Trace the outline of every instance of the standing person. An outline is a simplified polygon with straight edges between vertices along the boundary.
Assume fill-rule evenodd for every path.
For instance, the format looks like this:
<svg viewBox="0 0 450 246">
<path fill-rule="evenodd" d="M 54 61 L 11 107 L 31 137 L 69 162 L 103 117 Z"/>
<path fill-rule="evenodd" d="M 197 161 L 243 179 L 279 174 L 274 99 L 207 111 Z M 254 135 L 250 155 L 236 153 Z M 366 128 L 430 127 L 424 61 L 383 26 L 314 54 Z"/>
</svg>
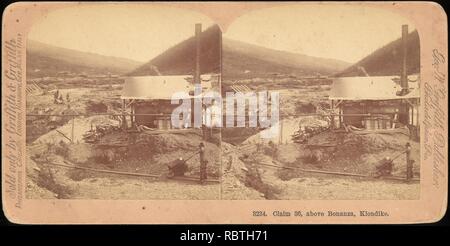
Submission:
<svg viewBox="0 0 450 246">
<path fill-rule="evenodd" d="M 62 93 L 59 94 L 58 103 L 60 103 L 60 104 L 64 103 L 64 101 Z"/>
<path fill-rule="evenodd" d="M 200 183 L 203 184 L 204 184 L 207 178 L 207 161 L 205 157 L 205 145 L 202 143 L 199 144 L 200 163 Z"/>
<path fill-rule="evenodd" d="M 58 100 L 59 96 L 59 90 L 57 89 L 54 94 L 54 103 L 56 104 Z"/>
</svg>

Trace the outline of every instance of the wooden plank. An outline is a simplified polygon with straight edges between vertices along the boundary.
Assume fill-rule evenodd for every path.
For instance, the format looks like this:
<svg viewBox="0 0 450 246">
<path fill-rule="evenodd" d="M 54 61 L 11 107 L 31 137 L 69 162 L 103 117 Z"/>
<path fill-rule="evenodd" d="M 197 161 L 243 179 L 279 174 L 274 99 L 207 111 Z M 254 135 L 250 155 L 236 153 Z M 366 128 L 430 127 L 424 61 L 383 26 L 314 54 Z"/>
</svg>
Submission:
<svg viewBox="0 0 450 246">
<path fill-rule="evenodd" d="M 45 163 L 45 165 L 49 165 L 62 167 L 67 168 L 79 169 L 84 170 L 98 172 L 106 173 L 123 175 L 136 176 L 150 177 L 157 178 L 161 177 L 161 175 L 151 174 L 138 173 L 124 172 L 120 171 L 116 171 L 101 169 L 91 168 L 87 167 L 83 167 L 72 165 L 68 165 L 56 163 L 54 163 L 48 162 L 50 163 Z M 63 161 L 67 163 L 69 162 L 65 161 Z"/>
<path fill-rule="evenodd" d="M 175 180 L 190 181 L 200 182 L 200 178 L 199 177 L 183 176 L 177 176 L 169 178 L 169 180 L 171 179 Z M 212 179 L 207 179 L 203 181 L 206 181 L 204 182 L 215 183 L 220 183 L 220 180 Z"/>
</svg>

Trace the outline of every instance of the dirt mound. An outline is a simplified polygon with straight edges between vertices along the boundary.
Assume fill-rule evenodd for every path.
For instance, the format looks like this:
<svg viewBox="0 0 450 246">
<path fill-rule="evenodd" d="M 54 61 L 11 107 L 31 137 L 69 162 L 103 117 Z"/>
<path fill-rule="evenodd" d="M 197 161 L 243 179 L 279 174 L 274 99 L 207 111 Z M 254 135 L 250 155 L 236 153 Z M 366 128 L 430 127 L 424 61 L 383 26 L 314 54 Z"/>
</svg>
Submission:
<svg viewBox="0 0 450 246">
<path fill-rule="evenodd" d="M 108 107 L 104 102 L 100 101 L 101 102 L 95 101 L 90 100 L 86 102 L 86 112 L 89 113 L 105 113 L 108 111 Z"/>
<path fill-rule="evenodd" d="M 339 168 L 344 171 L 354 172 L 366 174 L 370 174 L 375 171 L 375 166 L 377 165 L 378 161 L 387 156 L 389 156 L 393 158 L 405 150 L 405 145 L 409 141 L 408 137 L 402 134 L 394 134 L 390 135 L 386 134 L 373 134 L 359 135 L 350 133 L 337 136 L 337 142 L 335 142 L 336 147 L 317 148 L 313 148 L 314 154 L 318 160 L 318 161 L 325 162 L 325 166 L 334 162 L 335 168 Z M 395 162 L 399 163 L 399 159 Z"/>
<path fill-rule="evenodd" d="M 51 162 L 61 162 L 62 158 L 53 154 L 46 156 L 46 158 L 36 157 L 40 155 L 34 155 L 37 160 L 41 160 L 38 162 L 30 157 L 27 158 L 26 168 L 27 180 L 26 196 L 31 199 L 38 198 L 44 199 L 59 198 L 67 198 L 71 195 L 72 190 L 65 185 L 63 181 L 60 177 L 60 173 L 56 170 L 54 170 L 45 165 L 42 165 L 42 162 L 47 162 L 43 160 L 48 160 Z M 46 152 L 47 155 L 50 152 Z M 30 153 L 27 154 L 30 156 Z"/>
<path fill-rule="evenodd" d="M 78 144 L 74 144 L 66 145 L 67 149 L 66 157 L 70 162 L 75 163 L 85 163 L 91 160 L 95 155 L 95 149 L 93 145 L 89 144 L 80 143 Z"/>
<path fill-rule="evenodd" d="M 254 128 L 235 127 L 231 128 L 222 128 L 221 131 L 222 138 L 222 142 L 230 143 L 235 145 L 239 145 L 240 144 L 248 138 L 256 134 L 261 130 L 258 128 Z"/>
<path fill-rule="evenodd" d="M 222 153 L 222 168 L 224 172 L 222 179 L 222 199 L 233 200 L 253 200 L 266 199 L 265 191 L 270 196 L 268 189 L 262 182 L 257 170 L 248 167 L 249 165 L 245 163 L 240 159 L 243 155 L 236 146 L 226 143 L 222 143 L 221 147 Z"/>
<path fill-rule="evenodd" d="M 368 153 L 374 153 L 385 150 L 403 150 L 406 142 L 409 142 L 409 138 L 402 134 L 398 134 L 394 133 L 390 134 L 379 134 L 375 133 L 365 134 L 345 133 L 340 133 L 329 131 L 325 131 L 310 138 L 307 143 L 309 146 L 326 147 L 334 147 L 334 152 L 336 156 L 360 155 Z"/>
<path fill-rule="evenodd" d="M 96 125 L 103 124 L 118 125 L 119 123 L 118 121 L 111 119 L 107 116 L 93 116 L 85 118 L 80 117 L 76 118 L 73 127 L 73 143 L 84 143 L 83 135 L 92 128 L 95 128 Z M 70 143 L 70 138 L 72 138 L 72 121 L 69 121 L 64 125 L 53 130 L 37 138 L 34 142 L 41 143 L 50 143 L 54 144 L 62 141 L 63 142 Z"/>
<path fill-rule="evenodd" d="M 205 143 L 206 158 L 208 162 L 207 169 L 208 175 L 212 178 L 216 178 L 220 176 L 220 147 L 214 143 L 208 142 L 204 142 L 200 134 L 186 132 L 182 134 L 169 133 L 159 134 L 149 134 L 142 132 L 130 132 L 116 131 L 109 133 L 102 138 L 99 144 L 58 142 L 40 143 L 36 141 L 34 144 L 29 146 L 30 155 L 42 159 L 41 162 L 48 162 L 77 165 L 86 167 L 115 170 L 129 172 L 134 172 L 163 175 L 168 172 L 167 164 L 181 157 L 185 159 L 191 158 L 186 162 L 189 167 L 187 175 L 194 176 L 198 176 L 200 172 L 199 167 L 200 163 L 198 151 L 200 142 Z M 66 170 L 66 176 L 72 180 L 77 181 L 98 176 L 78 170 Z M 42 183 L 46 187 L 56 186 L 53 183 Z M 89 122 L 96 122 L 96 118 L 92 118 Z M 64 194 L 63 187 L 58 192 Z M 51 160 L 54 156 L 58 160 Z M 46 177 L 52 174 L 47 172 Z M 52 182 L 50 178 L 48 182 Z"/>
<path fill-rule="evenodd" d="M 419 176 L 420 147 L 418 143 L 409 140 L 409 137 L 401 133 L 383 134 L 372 133 L 362 135 L 351 133 L 340 133 L 329 131 L 325 131 L 310 138 L 307 144 L 298 144 L 278 145 L 276 151 L 275 159 L 280 162 L 286 165 L 308 169 L 317 169 L 370 175 L 375 172 L 375 167 L 381 159 L 388 156 L 392 158 L 398 157 L 394 161 L 394 166 L 393 175 L 400 176 L 404 176 L 406 171 L 406 154 L 402 153 L 405 149 L 405 145 L 409 142 L 412 146 L 411 157 L 415 162 L 413 170 L 416 176 Z M 278 173 L 281 179 L 290 179 L 300 175 L 290 170 L 280 170 Z"/>
<path fill-rule="evenodd" d="M 199 144 L 203 141 L 201 137 L 197 134 L 173 134 L 165 133 L 163 134 L 153 135 L 142 134 L 138 135 L 137 143 L 142 142 L 149 143 L 153 145 L 152 152 L 159 153 L 164 153 L 168 151 L 183 150 L 189 150 L 198 149 Z"/>
<path fill-rule="evenodd" d="M 26 197 L 29 199 L 53 199 L 57 197 L 57 195 L 56 194 L 45 187 L 38 185 L 38 181 L 39 183 L 41 169 L 35 161 L 34 161 L 29 157 L 27 157 L 26 164 L 27 183 L 26 190 Z"/>
<path fill-rule="evenodd" d="M 186 175 L 192 175 L 194 176 L 199 174 L 199 161 L 198 146 L 203 141 L 205 145 L 206 157 L 208 162 L 207 169 L 208 174 L 213 177 L 220 177 L 220 150 L 219 146 L 210 142 L 204 142 L 202 138 L 200 134 L 192 133 L 188 133 L 178 134 L 174 133 L 150 134 L 143 132 L 128 133 L 124 132 L 114 132 L 104 136 L 101 140 L 99 144 L 93 146 L 94 151 L 90 152 L 96 156 L 94 162 L 104 164 L 112 168 L 125 171 L 136 172 L 136 171 L 154 174 L 164 174 L 168 171 L 167 164 L 181 157 L 185 159 L 191 158 L 187 162 L 190 172 Z"/>
<path fill-rule="evenodd" d="M 242 181 L 244 181 L 248 170 L 245 164 L 238 158 L 241 156 L 238 148 L 230 144 L 226 143 L 222 143 L 221 147 L 222 155 L 222 166 L 224 171 L 230 173 L 234 174 L 235 177 Z"/>
<path fill-rule="evenodd" d="M 315 105 L 310 102 L 300 102 L 296 104 L 296 113 L 302 114 L 301 113 L 305 114 L 306 113 L 315 113 L 317 108 L 316 107 Z"/>
<path fill-rule="evenodd" d="M 299 131 L 303 131 L 307 128 L 316 127 L 324 129 L 328 127 L 328 122 L 324 120 L 319 117 L 313 116 L 302 116 L 300 117 L 294 117 L 283 119 L 277 124 L 254 135 L 248 138 L 242 142 L 243 145 L 250 144 L 269 143 L 267 142 L 279 143 L 283 143 L 285 144 L 294 142 L 294 136 L 298 134 Z M 274 137 L 268 138 L 262 136 L 272 136 Z"/>
<path fill-rule="evenodd" d="M 27 199 L 54 199 L 58 196 L 55 193 L 45 188 L 39 186 L 35 181 L 27 179 L 26 196 Z"/>
<path fill-rule="evenodd" d="M 281 162 L 283 163 L 292 164 L 306 158 L 311 155 L 311 151 L 306 146 L 294 143 L 289 144 L 281 145 L 277 146 L 276 155 L 276 159 Z"/>
<path fill-rule="evenodd" d="M 271 161 L 271 157 L 265 155 L 260 153 L 265 151 L 265 149 L 258 150 L 250 155 L 249 156 L 247 151 L 241 151 L 236 147 L 230 144 L 222 144 L 222 163 L 224 171 L 224 175 L 222 179 L 223 196 L 229 199 L 253 199 L 251 200 L 260 199 L 276 199 L 276 195 L 280 192 L 276 187 L 268 184 L 263 180 L 260 168 L 257 164 Z M 238 190 L 239 195 L 236 194 Z"/>
<path fill-rule="evenodd" d="M 258 200 L 265 199 L 264 197 L 265 195 L 251 187 L 248 187 L 238 179 L 230 172 L 223 174 L 221 186 L 222 188 L 221 196 L 222 194 L 222 199 L 227 200 Z"/>
</svg>

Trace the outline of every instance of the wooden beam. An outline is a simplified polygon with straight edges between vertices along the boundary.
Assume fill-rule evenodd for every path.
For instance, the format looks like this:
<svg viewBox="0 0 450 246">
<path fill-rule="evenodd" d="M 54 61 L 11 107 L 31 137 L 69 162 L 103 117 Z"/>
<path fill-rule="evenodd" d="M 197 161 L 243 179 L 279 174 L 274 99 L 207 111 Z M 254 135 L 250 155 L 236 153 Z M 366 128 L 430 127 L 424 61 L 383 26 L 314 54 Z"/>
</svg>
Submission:
<svg viewBox="0 0 450 246">
<path fill-rule="evenodd" d="M 54 130 L 57 132 L 67 139 L 71 142 L 73 141 L 63 133 L 57 129 Z"/>
<path fill-rule="evenodd" d="M 340 103 L 341 105 L 344 100 L 338 100 L 335 106 L 336 107 L 340 107 Z"/>
<path fill-rule="evenodd" d="M 135 101 L 135 99 L 131 99 L 129 103 L 128 104 L 127 106 L 126 104 L 126 108 L 130 107 Z"/>
<path fill-rule="evenodd" d="M 73 144 L 74 140 L 74 129 L 75 121 L 75 117 L 72 117 L 72 121 L 71 132 L 71 141 Z"/>
<path fill-rule="evenodd" d="M 334 115 L 332 115 L 331 118 L 331 129 L 335 129 L 335 120 Z M 331 112 L 334 113 L 335 108 L 334 105 L 334 100 L 331 100 Z"/>
<path fill-rule="evenodd" d="M 68 165 L 56 163 L 47 162 L 49 163 L 44 163 L 44 165 L 58 166 L 60 167 L 78 169 L 90 171 L 106 173 L 124 175 L 137 176 L 150 177 L 157 178 L 161 177 L 161 175 L 151 174 L 138 173 L 124 172 L 120 171 L 116 171 L 101 169 L 91 168 L 87 167 L 83 167 L 72 165 Z M 63 161 L 67 163 L 69 162 L 65 161 Z"/>
</svg>

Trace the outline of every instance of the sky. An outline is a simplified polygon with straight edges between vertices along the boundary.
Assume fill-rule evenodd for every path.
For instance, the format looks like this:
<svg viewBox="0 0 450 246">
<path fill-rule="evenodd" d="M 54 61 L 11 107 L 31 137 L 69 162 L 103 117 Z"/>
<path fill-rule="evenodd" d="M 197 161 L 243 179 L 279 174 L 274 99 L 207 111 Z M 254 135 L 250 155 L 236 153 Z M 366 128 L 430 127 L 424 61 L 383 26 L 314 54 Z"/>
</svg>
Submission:
<svg viewBox="0 0 450 246">
<path fill-rule="evenodd" d="M 320 4 L 300 4 L 284 7 L 275 7 L 252 11 L 237 18 L 222 36 L 270 48 L 313 56 L 337 59 L 352 63 L 356 62 L 380 47 L 401 36 L 401 24 L 408 24 L 410 31 L 414 29 L 413 23 L 388 10 L 357 6 L 342 5 L 332 6 Z M 194 23 L 202 23 L 204 30 L 215 23 L 210 18 L 198 12 L 161 6 L 147 5 L 104 4 L 100 5 L 76 6 L 51 11 L 32 26 L 28 38 L 56 46 L 105 55 L 129 58 L 137 61 L 146 62 L 176 44 L 194 35 Z"/>
<path fill-rule="evenodd" d="M 228 27 L 227 32 L 223 34 L 224 37 L 275 49 L 314 56 L 337 59 L 352 63 L 356 62 L 387 43 L 401 37 L 401 24 L 408 24 L 410 32 L 415 28 L 412 22 L 391 11 L 372 7 L 334 5 L 335 6 L 312 4 L 305 4 L 270 8 L 254 11 L 238 18 Z"/>
<path fill-rule="evenodd" d="M 70 7 L 51 11 L 32 26 L 28 38 L 37 41 L 61 47 L 111 56 L 127 58 L 142 62 L 146 62 L 178 43 L 194 35 L 195 23 L 202 23 L 202 29 L 204 30 L 213 24 L 212 20 L 202 14 L 192 11 L 169 7 L 115 4 L 101 4 L 103 5 L 80 6 Z"/>
</svg>

